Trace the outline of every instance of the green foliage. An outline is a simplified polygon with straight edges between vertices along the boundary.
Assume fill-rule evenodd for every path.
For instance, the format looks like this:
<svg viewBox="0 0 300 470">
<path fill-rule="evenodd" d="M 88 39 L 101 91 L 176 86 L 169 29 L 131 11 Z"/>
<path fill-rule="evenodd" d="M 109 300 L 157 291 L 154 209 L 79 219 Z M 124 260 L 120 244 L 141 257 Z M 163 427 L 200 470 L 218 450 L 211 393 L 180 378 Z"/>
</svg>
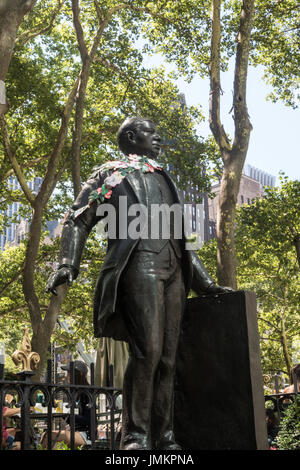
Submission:
<svg viewBox="0 0 300 470">
<path fill-rule="evenodd" d="M 286 104 L 295 108 L 298 104 L 299 100 L 299 68 L 300 64 L 299 41 L 299 4 L 297 0 L 282 0 L 278 1 L 274 0 L 269 1 L 263 0 L 258 0 L 256 3 L 255 27 L 252 35 L 252 50 L 251 61 L 253 65 L 264 65 L 264 77 L 267 83 L 271 85 L 273 90 L 268 97 L 274 102 L 281 100 Z"/>
<path fill-rule="evenodd" d="M 80 18 L 86 46 L 89 51 L 98 26 L 98 17 L 102 21 L 111 12 L 110 20 L 103 32 L 91 70 L 85 99 L 80 161 L 81 178 L 84 183 L 94 166 L 120 156 L 116 144 L 116 130 L 126 116 L 135 114 L 144 115 L 159 123 L 159 129 L 164 139 L 164 162 L 173 165 L 173 174 L 181 174 L 181 188 L 191 184 L 197 185 L 200 191 L 210 191 L 210 173 L 203 173 L 203 167 L 211 164 L 220 171 L 220 155 L 211 139 L 206 141 L 197 135 L 195 128 L 203 118 L 200 108 L 179 106 L 179 89 L 174 84 L 175 74 L 167 74 L 163 66 L 150 69 L 143 65 L 143 52 L 154 54 L 158 52 L 177 65 L 179 74 L 190 80 L 195 73 L 202 77 L 209 75 L 211 22 L 210 15 L 211 1 L 183 0 L 179 2 L 160 0 L 149 2 L 144 0 L 122 3 L 112 0 L 101 2 L 80 0 Z M 60 0 L 45 0 L 36 4 L 32 12 L 25 16 L 20 26 L 6 81 L 9 110 L 5 117 L 12 148 L 25 179 L 30 181 L 36 176 L 45 177 L 58 134 L 66 101 L 81 69 L 82 62 L 74 29 L 71 2 Z M 295 0 L 273 1 L 258 0 L 252 48 L 252 64 L 265 66 L 268 79 L 272 81 L 276 96 L 295 106 L 294 91 L 299 54 L 296 45 L 294 26 L 295 12 Z M 254 249 L 260 242 L 252 230 L 253 244 L 247 242 L 247 235 L 239 234 L 249 260 L 248 269 L 255 274 L 257 293 L 265 306 L 264 319 L 276 314 L 266 302 L 269 278 L 263 274 L 270 265 L 275 272 L 280 268 L 280 278 L 272 282 L 274 296 L 294 296 L 293 305 L 297 299 L 296 268 L 293 264 L 295 252 L 287 250 L 292 240 L 287 230 L 282 234 L 282 228 L 287 226 L 281 217 L 281 224 L 275 238 L 278 242 L 274 251 L 267 248 L 273 244 L 271 232 L 268 243 L 262 244 L 265 263 L 261 265 L 261 274 L 254 269 L 261 255 Z M 74 331 L 74 336 L 60 332 L 56 327 L 53 338 L 63 345 L 74 345 L 79 336 L 88 343 L 92 333 L 91 315 L 93 291 L 105 250 L 95 238 L 91 238 L 84 253 L 83 266 L 79 279 L 69 290 L 62 308 L 62 315 L 68 318 Z M 21 339 L 23 325 L 29 323 L 29 314 L 21 286 L 27 239 L 24 244 L 0 255 L 0 311 L 1 321 L 0 338 L 7 338 L 8 350 L 12 352 Z M 60 220 L 73 201 L 71 156 L 75 119 L 73 110 L 57 168 L 57 185 L 43 213 L 43 224 L 48 220 Z M 32 209 L 22 191 L 12 189 L 8 179 L 14 172 L 0 142 L 0 230 L 4 229 L 11 220 L 6 211 L 10 203 L 19 202 L 23 205 L 19 215 L 31 221 Z M 34 261 L 36 267 L 34 285 L 44 320 L 49 304 L 49 298 L 43 290 L 58 254 L 58 240 L 48 245 L 43 232 L 38 257 Z M 235 52 L 237 27 L 241 2 L 225 0 L 223 4 L 221 54 L 222 69 L 226 70 L 230 58 Z M 252 288 L 252 276 L 243 275 L 247 262 L 240 253 L 240 285 Z M 214 262 L 211 244 L 206 253 L 213 271 Z M 299 211 L 297 206 L 289 219 L 293 225 Z M 253 213 L 244 214 L 250 221 Z"/>
<path fill-rule="evenodd" d="M 95 229 L 90 236 L 83 253 L 80 275 L 69 289 L 60 312 L 60 320 L 67 320 L 72 332 L 68 332 L 56 325 L 52 337 L 57 346 L 67 349 L 71 352 L 75 352 L 78 341 L 82 341 L 88 351 L 97 346 L 97 340 L 93 338 L 93 304 L 94 290 L 106 251 L 106 242 L 99 240 Z M 0 340 L 6 344 L 6 368 L 14 372 L 18 371 L 10 358 L 12 354 L 20 345 L 23 337 L 25 325 L 31 329 L 29 311 L 23 295 L 21 279 L 26 247 L 22 244 L 17 247 L 11 247 L 0 253 L 0 317 L 1 321 Z M 59 236 L 51 244 L 47 243 L 41 244 L 35 270 L 36 274 L 35 281 L 36 290 L 40 303 L 43 319 L 47 310 L 49 299 L 49 295 L 45 293 L 45 285 L 53 270 L 53 260 L 57 260 L 59 249 Z"/>
<path fill-rule="evenodd" d="M 104 30 L 95 59 L 91 67 L 84 107 L 80 162 L 81 180 L 85 181 L 95 166 L 120 155 L 116 143 L 116 132 L 123 119 L 128 115 L 138 114 L 146 116 L 159 123 L 159 129 L 166 141 L 164 161 L 174 165 L 174 171 L 182 173 L 182 184 L 186 185 L 191 179 L 204 190 L 209 188 L 209 178 L 203 174 L 202 167 L 214 152 L 206 149 L 205 142 L 196 135 L 195 128 L 202 116 L 198 109 L 191 107 L 182 108 L 179 104 L 179 91 L 163 68 L 149 69 L 144 67 L 141 51 L 136 43 L 138 26 L 134 13 L 124 5 L 121 11 L 114 14 Z M 80 71 L 82 64 L 73 23 L 71 2 L 48 0 L 37 4 L 30 15 L 26 16 L 20 26 L 6 82 L 8 100 L 11 106 L 5 117 L 11 145 L 25 180 L 30 181 L 36 176 L 44 177 L 51 163 L 51 156 L 56 144 L 65 104 Z M 52 337 L 58 344 L 73 349 L 80 336 L 90 347 L 92 334 L 92 303 L 94 287 L 103 257 L 104 249 L 90 239 L 82 261 L 83 265 L 79 279 L 69 290 L 61 311 L 62 317 L 67 316 L 74 334 L 68 334 L 56 328 Z M 16 349 L 22 337 L 24 324 L 29 324 L 30 319 L 22 288 L 23 267 L 28 239 L 24 245 L 1 254 L 0 285 L 2 296 L 0 302 L 1 328 L 1 338 L 6 338 L 8 356 Z M 58 175 L 56 187 L 43 213 L 43 224 L 50 220 L 60 220 L 73 202 L 71 155 L 75 114 L 74 109 L 56 170 Z M 21 190 L 16 190 L 10 185 L 9 177 L 15 173 L 0 141 L 0 189 L 1 231 L 14 220 L 8 215 L 7 207 L 14 202 L 22 203 L 19 215 L 30 221 L 32 216 L 32 209 Z M 44 291 L 47 279 L 53 270 L 53 262 L 58 256 L 58 239 L 51 245 L 44 243 L 45 232 L 41 238 L 38 256 L 31 262 L 35 264 L 34 287 L 39 304 L 42 323 L 47 315 L 50 298 Z M 81 0 L 80 5 L 80 18 L 87 48 L 90 49 L 98 24 L 98 17 L 95 7 L 96 2 Z M 108 1 L 103 8 L 99 6 L 102 20 L 117 3 Z M 32 331 L 37 328 L 37 324 L 32 324 Z M 90 258 L 84 258 L 90 252 Z"/>
<path fill-rule="evenodd" d="M 252 241 L 258 241 L 264 245 L 264 249 L 273 253 L 281 264 L 285 263 L 286 256 L 290 253 L 294 255 L 295 264 L 297 264 L 297 253 L 295 249 L 295 238 L 300 232 L 300 181 L 289 181 L 288 176 L 280 175 L 280 187 L 270 188 L 266 188 L 266 196 L 261 199 L 257 199 L 254 204 L 249 205 L 242 208 L 239 214 L 239 219 L 241 222 L 241 227 L 247 227 L 247 233 L 242 231 L 239 235 L 251 237 Z"/>
<path fill-rule="evenodd" d="M 53 340 L 55 340 L 57 345 L 75 352 L 76 345 L 79 340 L 83 341 L 87 351 L 97 347 L 98 340 L 93 338 L 93 305 L 94 291 L 106 251 L 105 243 L 99 241 L 94 231 L 90 236 L 85 248 L 82 259 L 80 274 L 69 290 L 62 307 L 60 314 L 60 318 L 68 321 L 73 333 L 68 333 L 63 330 L 56 328 L 53 335 Z"/>
<path fill-rule="evenodd" d="M 120 12 L 120 19 L 115 15 L 103 33 L 96 59 L 92 65 L 85 103 L 80 165 L 82 182 L 86 180 L 94 167 L 118 155 L 116 143 L 116 133 L 119 125 L 126 116 L 136 114 L 144 115 L 159 123 L 159 129 L 166 140 L 165 161 L 174 166 L 174 171 L 183 175 L 180 183 L 184 186 L 191 180 L 203 190 L 208 190 L 210 183 L 202 168 L 215 153 L 196 135 L 195 127 L 203 117 L 200 111 L 194 107 L 182 107 L 178 105 L 179 91 L 173 83 L 171 75 L 167 75 L 163 67 L 147 69 L 143 66 L 143 58 L 136 41 L 142 25 L 148 19 L 139 13 L 127 8 Z M 30 15 L 26 16 L 20 27 L 19 34 L 7 77 L 7 95 L 10 105 L 10 110 L 6 117 L 11 140 L 20 166 L 26 179 L 44 175 L 56 140 L 64 104 L 80 69 L 80 58 L 73 26 L 71 7 L 66 3 L 58 13 L 51 29 L 25 43 L 20 38 L 27 37 L 40 25 L 48 24 L 50 15 L 58 3 L 49 0 L 43 9 L 40 2 Z M 0 192 L 1 208 L 5 209 L 13 200 L 23 203 L 23 216 L 30 218 L 30 210 L 22 192 L 13 190 L 7 182 L 7 176 L 11 174 L 11 167 L 0 146 L 0 178 L 2 182 Z M 48 220 L 63 216 L 71 201 L 68 182 L 71 178 L 71 168 L 68 164 L 58 183 L 59 200 L 54 196 L 45 215 Z M 81 19 L 88 48 L 95 31 L 97 14 L 90 1 L 80 1 Z M 60 167 L 70 151 L 72 138 L 73 117 L 66 143 L 62 153 Z M 106 2 L 103 14 L 112 6 L 115 2 Z M 3 224 L 9 223 L 8 217 L 4 217 Z"/>
<path fill-rule="evenodd" d="M 25 257 L 25 247 L 23 243 L 18 247 L 12 247 L 0 253 L 0 317 L 1 321 L 0 336 L 0 341 L 5 343 L 6 353 L 6 367 L 16 372 L 17 370 L 10 359 L 11 354 L 16 350 L 22 339 L 24 331 L 24 326 L 30 324 L 29 316 L 27 310 L 22 290 L 22 286 L 20 281 Z"/>
<path fill-rule="evenodd" d="M 288 406 L 285 412 L 284 416 L 281 421 L 280 431 L 276 439 L 279 450 L 300 450 L 300 395 L 297 395 L 293 403 Z"/>
<path fill-rule="evenodd" d="M 257 294 L 258 304 L 260 334 L 265 347 L 263 349 L 263 361 L 270 368 L 277 368 L 289 372 L 293 343 L 299 336 L 298 326 L 300 318 L 299 305 L 300 296 L 299 283 L 299 264 L 294 242 L 296 234 L 300 234 L 300 181 L 290 181 L 286 178 L 281 177 L 281 187 L 267 188 L 265 197 L 257 200 L 249 206 L 244 206 L 238 211 L 236 236 L 239 255 L 239 265 L 238 269 L 240 282 L 244 289 L 254 290 Z M 276 352 L 279 345 L 283 352 L 279 357 Z"/>
<path fill-rule="evenodd" d="M 292 357 L 294 345 L 299 338 L 299 325 L 300 317 L 299 306 L 300 296 L 299 267 L 294 242 L 295 234 L 300 232 L 299 182 L 281 178 L 281 187 L 267 189 L 265 197 L 257 200 L 250 205 L 245 205 L 238 209 L 236 231 L 236 247 L 238 259 L 237 279 L 239 289 L 254 291 L 257 297 L 258 323 L 261 342 L 261 355 L 263 369 L 265 373 L 275 370 L 282 370 L 289 374 L 289 363 Z M 216 239 L 205 244 L 198 253 L 211 275 L 216 279 Z"/>
<path fill-rule="evenodd" d="M 158 52 L 163 54 L 170 63 L 177 63 L 179 74 L 185 76 L 189 80 L 196 74 L 204 77 L 209 75 L 210 60 L 211 2 L 206 0 L 186 0 L 178 2 L 167 2 L 158 0 L 149 8 L 153 14 L 136 10 L 135 15 L 136 21 L 142 23 L 141 30 L 144 37 L 148 41 L 144 51 L 148 53 Z M 299 6 L 297 0 L 256 0 L 255 5 L 254 23 L 251 38 L 250 64 L 254 66 L 262 65 L 264 69 L 264 79 L 271 84 L 273 90 L 269 97 L 274 101 L 281 100 L 289 106 L 296 107 L 299 97 L 299 66 L 300 62 L 298 29 L 299 19 Z M 241 0 L 223 0 L 222 5 L 221 30 L 222 37 L 220 46 L 221 56 L 221 67 L 223 71 L 227 70 L 230 58 L 236 54 L 236 43 L 241 7 Z M 146 5 L 144 1 L 134 2 L 141 6 Z"/>
<path fill-rule="evenodd" d="M 56 445 L 56 450 L 71 450 L 69 446 L 63 441 L 59 441 Z"/>
</svg>

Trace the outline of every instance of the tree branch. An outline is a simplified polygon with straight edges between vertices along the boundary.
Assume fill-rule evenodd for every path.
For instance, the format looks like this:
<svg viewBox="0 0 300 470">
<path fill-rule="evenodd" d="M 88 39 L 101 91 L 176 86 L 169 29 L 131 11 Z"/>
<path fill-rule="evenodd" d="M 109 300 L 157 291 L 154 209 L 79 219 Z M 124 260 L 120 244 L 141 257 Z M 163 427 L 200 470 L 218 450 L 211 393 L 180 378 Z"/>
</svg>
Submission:
<svg viewBox="0 0 300 470">
<path fill-rule="evenodd" d="M 32 9 L 37 0 L 1 0 L 0 5 L 0 15 L 2 15 L 8 12 L 13 10 L 17 11 L 23 16 Z"/>
<path fill-rule="evenodd" d="M 109 23 L 114 13 L 122 8 L 126 8 L 124 4 L 120 4 L 110 10 L 104 20 L 99 22 L 99 26 L 96 33 L 89 53 L 81 55 L 83 63 L 80 78 L 78 93 L 76 98 L 75 122 L 72 143 L 72 176 L 74 191 L 74 197 L 76 198 L 81 189 L 80 166 L 80 154 L 82 138 L 84 104 L 89 76 L 90 72 L 90 68 L 95 58 L 100 41 L 101 38 L 106 27 Z M 72 0 L 73 4 L 78 0 Z M 80 18 L 77 16 L 78 22 Z"/>
<path fill-rule="evenodd" d="M 21 35 L 17 37 L 15 43 L 17 44 L 21 44 L 22 46 L 37 36 L 43 34 L 47 32 L 53 27 L 54 21 L 56 17 L 60 11 L 65 1 L 66 0 L 58 0 L 58 2 L 57 6 L 54 10 L 50 19 L 49 24 L 45 25 L 41 24 L 34 28 L 35 29 L 28 30 L 22 33 Z"/>
<path fill-rule="evenodd" d="M 66 159 L 59 171 L 58 170 L 54 178 L 52 188 L 52 193 L 55 188 L 57 183 L 60 179 L 62 175 L 68 166 L 69 162 L 69 158 L 66 158 Z M 70 152 L 69 153 L 70 155 Z"/>
<path fill-rule="evenodd" d="M 294 237 L 293 242 L 294 246 L 295 246 L 297 258 L 298 265 L 300 268 L 300 234 L 296 234 Z"/>
<path fill-rule="evenodd" d="M 280 331 L 280 328 L 279 328 L 271 322 L 263 318 L 259 317 L 259 320 L 268 325 L 272 328 L 279 333 L 280 333 L 281 329 Z"/>
<path fill-rule="evenodd" d="M 24 309 L 28 306 L 25 304 L 23 305 L 11 308 L 7 309 L 9 310 L 4 310 L 0 311 L 0 317 L 4 317 L 5 315 L 20 311 L 24 311 Z M 15 318 L 14 316 L 13 318 Z"/>
<path fill-rule="evenodd" d="M 211 44 L 210 78 L 210 87 L 209 110 L 209 121 L 211 130 L 218 145 L 221 151 L 224 149 L 230 150 L 231 146 L 223 127 L 220 116 L 220 94 L 221 90 L 220 75 L 220 52 L 221 30 L 220 12 L 221 8 L 221 0 L 212 0 L 212 21 Z"/>
<path fill-rule="evenodd" d="M 17 32 L 24 15 L 32 9 L 37 0 L 29 0 L 20 2 L 20 0 L 2 0 L 0 4 L 0 114 L 4 114 L 9 110 L 9 105 L 6 99 L 5 80 L 10 63 L 15 43 Z"/>
<path fill-rule="evenodd" d="M 102 18 L 101 10 L 97 1 L 98 0 L 93 0 L 97 15 L 99 23 L 103 21 L 103 16 Z"/>
<path fill-rule="evenodd" d="M 49 159 L 48 167 L 39 192 L 36 198 L 36 201 L 38 204 L 41 200 L 42 205 L 45 206 L 52 192 L 53 183 L 55 176 L 58 161 L 60 157 L 63 148 L 65 144 L 65 140 L 67 135 L 69 122 L 77 93 L 79 88 L 80 78 L 78 77 L 75 82 L 67 100 L 62 116 L 61 123 L 56 142 L 52 152 Z"/>
<path fill-rule="evenodd" d="M 237 39 L 237 48 L 235 68 L 233 102 L 235 129 L 235 135 L 233 145 L 233 147 L 246 154 L 249 142 L 250 134 L 252 127 L 249 118 L 246 101 L 246 91 L 248 67 L 250 41 L 250 37 L 252 28 L 254 11 L 254 0 L 244 0 L 243 3 L 240 16 L 240 24 Z"/>
<path fill-rule="evenodd" d="M 130 84 L 134 84 L 134 79 L 133 81 L 132 77 L 127 74 L 120 68 L 114 64 L 103 58 L 99 56 L 95 60 L 95 62 L 99 62 L 100 63 L 107 68 L 111 69 L 112 71 L 117 73 L 127 79 L 130 83 Z"/>
<path fill-rule="evenodd" d="M 2 287 L 0 291 L 0 295 L 4 294 L 4 293 L 8 286 L 17 280 L 19 276 L 23 273 L 23 268 L 24 270 L 23 266 L 22 269 L 21 269 L 15 273 L 15 275 Z"/>
<path fill-rule="evenodd" d="M 25 178 L 23 174 L 20 166 L 16 158 L 15 153 L 11 145 L 7 129 L 6 122 L 4 116 L 0 116 L 0 122 L 5 153 L 10 162 L 17 177 L 21 187 L 29 203 L 33 206 L 35 199 L 34 195 L 30 190 L 28 186 Z"/>
<path fill-rule="evenodd" d="M 88 55 L 88 50 L 85 43 L 83 30 L 82 27 L 80 20 L 79 5 L 79 0 L 72 0 L 72 2 L 73 22 L 77 39 L 79 51 L 81 56 L 82 61 L 84 64 L 86 60 Z"/>
<path fill-rule="evenodd" d="M 68 130 L 68 126 L 75 100 L 75 97 L 78 90 L 79 78 L 77 78 L 69 95 L 63 112 L 60 129 L 58 133 L 57 139 L 49 160 L 47 170 L 41 186 L 40 190 L 35 199 L 33 209 L 32 218 L 30 226 L 28 243 L 26 253 L 23 276 L 23 290 L 25 298 L 27 302 L 32 322 L 36 329 L 33 333 L 37 335 L 42 319 L 39 302 L 36 292 L 34 282 L 34 278 L 35 264 L 37 257 L 40 241 L 42 226 L 43 209 L 44 209 L 54 188 L 57 167 L 60 156 L 64 146 Z"/>
<path fill-rule="evenodd" d="M 21 166 L 20 164 L 20 169 L 22 170 L 25 168 L 32 168 L 37 164 L 44 160 L 48 159 L 49 158 L 49 154 L 42 156 L 35 159 L 22 164 Z M 3 181 L 7 180 L 12 173 L 14 173 L 14 171 L 15 170 L 11 169 L 5 173 L 4 172 L 0 178 L 0 182 Z M 0 174 L 1 176 L 1 168 L 0 170 Z"/>
</svg>

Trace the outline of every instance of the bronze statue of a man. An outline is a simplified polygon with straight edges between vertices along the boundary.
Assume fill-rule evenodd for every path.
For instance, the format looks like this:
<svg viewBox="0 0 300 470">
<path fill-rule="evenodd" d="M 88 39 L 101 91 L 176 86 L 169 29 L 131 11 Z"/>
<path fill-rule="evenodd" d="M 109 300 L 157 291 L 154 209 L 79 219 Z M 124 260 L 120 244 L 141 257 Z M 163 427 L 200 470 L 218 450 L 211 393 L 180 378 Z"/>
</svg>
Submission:
<svg viewBox="0 0 300 470">
<path fill-rule="evenodd" d="M 186 249 L 184 234 L 181 238 L 177 237 L 174 217 L 169 224 L 169 232 L 166 238 L 159 228 L 157 236 L 151 238 L 152 229 L 157 222 L 150 213 L 150 208 L 154 205 L 169 207 L 180 204 L 179 194 L 173 181 L 157 162 L 161 147 L 161 139 L 154 124 L 149 120 L 137 117 L 125 119 L 118 132 L 119 147 L 126 157 L 122 160 L 104 164 L 91 175 L 66 217 L 62 234 L 59 267 L 48 281 L 47 290 L 55 294 L 57 286 L 65 282 L 71 283 L 78 275 L 82 251 L 91 229 L 104 216 L 100 206 L 112 207 L 116 214 L 116 227 L 108 233 L 108 243 L 106 255 L 95 290 L 94 309 L 94 332 L 96 337 L 111 337 L 117 340 L 129 341 L 130 355 L 124 377 L 123 394 L 123 423 L 121 449 L 125 450 L 146 449 L 175 450 L 181 448 L 175 441 L 173 430 L 173 397 L 175 361 L 182 317 L 187 296 L 191 287 L 197 294 L 225 292 L 229 290 L 216 285 L 195 253 Z M 136 204 L 147 209 L 148 236 L 133 236 L 130 229 L 134 220 L 131 208 Z"/>
</svg>

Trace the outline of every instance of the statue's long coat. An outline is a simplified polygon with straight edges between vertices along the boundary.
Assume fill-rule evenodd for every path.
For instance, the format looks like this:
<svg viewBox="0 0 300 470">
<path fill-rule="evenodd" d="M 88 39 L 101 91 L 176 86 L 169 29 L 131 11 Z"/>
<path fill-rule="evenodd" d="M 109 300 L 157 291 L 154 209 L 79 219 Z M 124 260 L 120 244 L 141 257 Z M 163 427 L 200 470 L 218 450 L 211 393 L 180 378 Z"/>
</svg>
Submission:
<svg viewBox="0 0 300 470">
<path fill-rule="evenodd" d="M 140 239 L 133 239 L 129 238 L 119 239 L 108 238 L 108 244 L 107 251 L 95 290 L 94 305 L 94 331 L 95 337 L 108 337 L 124 341 L 128 340 L 128 336 L 122 316 L 122 306 L 118 294 L 119 281 L 129 259 Z M 99 168 L 92 175 L 84 186 L 71 209 L 65 222 L 62 235 L 60 255 L 60 265 L 70 266 L 74 268 L 77 278 L 83 247 L 92 227 L 102 219 L 97 213 L 98 206 L 96 202 L 89 205 L 89 197 L 91 192 L 102 186 L 109 173 L 102 173 Z M 134 217 L 127 216 L 129 207 L 133 204 L 141 203 L 149 207 L 152 201 L 147 201 L 147 196 L 138 169 L 125 177 L 121 183 L 113 188 L 112 195 L 105 203 L 114 205 L 117 225 L 116 230 L 117 235 L 121 224 L 126 222 L 127 228 Z M 182 267 L 187 296 L 191 287 L 198 293 L 205 290 L 213 281 L 194 252 L 185 249 L 185 239 L 183 235 L 182 245 L 183 251 Z M 174 196 L 174 202 L 181 204 L 179 192 L 169 174 L 162 170 Z"/>
</svg>

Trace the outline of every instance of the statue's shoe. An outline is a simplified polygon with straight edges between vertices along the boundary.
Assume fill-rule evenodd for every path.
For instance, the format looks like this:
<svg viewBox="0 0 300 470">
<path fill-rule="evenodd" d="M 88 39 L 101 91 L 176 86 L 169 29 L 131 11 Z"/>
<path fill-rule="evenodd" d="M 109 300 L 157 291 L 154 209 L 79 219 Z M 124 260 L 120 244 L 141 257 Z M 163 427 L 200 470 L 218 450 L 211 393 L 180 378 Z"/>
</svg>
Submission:
<svg viewBox="0 0 300 470">
<path fill-rule="evenodd" d="M 126 444 L 125 444 L 121 450 L 130 450 L 128 451 L 137 450 L 150 450 L 150 447 L 149 447 L 145 445 L 141 445 L 140 443 L 136 442 L 131 442 Z"/>
<path fill-rule="evenodd" d="M 157 443 L 156 449 L 161 450 L 182 450 L 181 446 L 174 441 L 161 441 Z"/>
<path fill-rule="evenodd" d="M 120 450 L 151 450 L 151 446 L 147 436 L 140 434 L 136 433 L 132 433 L 124 437 L 123 441 L 123 443 L 121 439 L 121 445 Z"/>
</svg>

